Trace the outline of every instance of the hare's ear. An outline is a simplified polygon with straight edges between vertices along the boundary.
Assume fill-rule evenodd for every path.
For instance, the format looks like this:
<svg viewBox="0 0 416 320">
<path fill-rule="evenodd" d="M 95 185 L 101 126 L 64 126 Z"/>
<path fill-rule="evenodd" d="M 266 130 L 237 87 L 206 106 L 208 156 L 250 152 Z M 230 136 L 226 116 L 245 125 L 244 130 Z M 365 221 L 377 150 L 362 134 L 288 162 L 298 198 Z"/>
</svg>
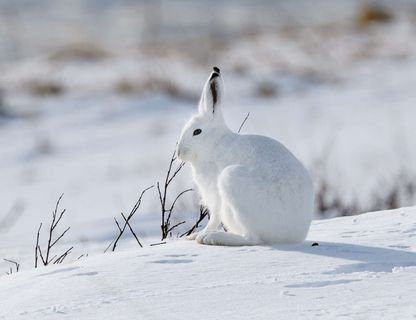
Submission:
<svg viewBox="0 0 416 320">
<path fill-rule="evenodd" d="M 221 77 L 220 70 L 218 67 L 213 67 L 213 70 L 204 87 L 199 105 L 199 113 L 205 115 L 211 116 L 213 118 L 221 117 L 221 111 L 220 106 L 223 93 L 223 85 Z"/>
</svg>

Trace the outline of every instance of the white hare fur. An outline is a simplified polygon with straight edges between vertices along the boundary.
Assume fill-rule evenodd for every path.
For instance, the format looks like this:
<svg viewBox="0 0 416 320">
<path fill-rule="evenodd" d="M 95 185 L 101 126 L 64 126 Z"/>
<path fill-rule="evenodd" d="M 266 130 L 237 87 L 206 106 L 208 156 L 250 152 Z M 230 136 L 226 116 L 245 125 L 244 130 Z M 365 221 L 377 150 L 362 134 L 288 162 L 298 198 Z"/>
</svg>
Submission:
<svg viewBox="0 0 416 320">
<path fill-rule="evenodd" d="M 307 235 L 311 222 L 313 207 L 313 184 L 307 171 L 297 158 L 278 141 L 264 136 L 239 134 L 231 131 L 224 122 L 221 109 L 223 86 L 219 68 L 215 68 L 205 84 L 199 106 L 198 114 L 194 115 L 184 127 L 177 148 L 178 158 L 191 164 L 193 176 L 202 198 L 202 203 L 209 208 L 210 216 L 208 224 L 202 231 L 192 234 L 187 238 L 202 244 L 231 246 L 297 243 L 303 241 Z M 218 230 L 222 223 L 227 232 Z"/>
</svg>

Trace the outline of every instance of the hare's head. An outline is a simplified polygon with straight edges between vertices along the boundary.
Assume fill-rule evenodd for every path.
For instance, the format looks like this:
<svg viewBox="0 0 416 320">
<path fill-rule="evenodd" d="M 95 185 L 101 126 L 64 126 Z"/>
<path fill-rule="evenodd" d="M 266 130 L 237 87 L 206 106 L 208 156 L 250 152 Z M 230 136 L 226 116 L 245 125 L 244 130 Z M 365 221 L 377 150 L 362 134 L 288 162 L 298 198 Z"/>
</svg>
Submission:
<svg viewBox="0 0 416 320">
<path fill-rule="evenodd" d="M 189 120 L 183 129 L 178 143 L 177 150 L 178 157 L 182 160 L 192 162 L 198 158 L 207 156 L 212 146 L 227 128 L 223 120 L 222 114 L 220 106 L 223 92 L 223 85 L 219 68 L 214 67 L 203 89 L 202 95 L 199 104 L 198 113 Z"/>
</svg>

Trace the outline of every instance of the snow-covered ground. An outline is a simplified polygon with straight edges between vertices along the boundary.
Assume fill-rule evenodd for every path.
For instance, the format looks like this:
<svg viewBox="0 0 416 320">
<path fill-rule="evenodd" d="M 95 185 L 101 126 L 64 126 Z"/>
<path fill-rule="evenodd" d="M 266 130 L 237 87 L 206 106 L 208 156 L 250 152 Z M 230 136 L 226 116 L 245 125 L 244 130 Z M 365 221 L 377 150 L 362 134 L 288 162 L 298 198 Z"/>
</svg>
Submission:
<svg viewBox="0 0 416 320">
<path fill-rule="evenodd" d="M 26 271 L 0 278 L 0 319 L 179 319 L 189 318 L 217 319 L 413 319 L 416 315 L 414 296 L 416 288 L 416 208 L 403 208 L 397 210 L 364 214 L 359 216 L 315 221 L 312 226 L 308 241 L 301 245 L 268 247 L 216 247 L 200 245 L 188 240 L 172 241 L 165 245 L 144 248 L 132 247 L 116 253 L 96 254 L 72 263 Z M 310 246 L 314 242 L 318 242 L 320 246 Z"/>
</svg>

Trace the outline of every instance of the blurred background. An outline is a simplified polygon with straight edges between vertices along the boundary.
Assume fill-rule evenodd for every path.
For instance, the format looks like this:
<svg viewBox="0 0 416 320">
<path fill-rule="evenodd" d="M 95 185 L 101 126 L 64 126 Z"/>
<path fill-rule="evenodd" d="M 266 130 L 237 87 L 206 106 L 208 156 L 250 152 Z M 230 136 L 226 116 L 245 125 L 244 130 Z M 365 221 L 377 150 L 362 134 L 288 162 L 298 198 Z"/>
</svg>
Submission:
<svg viewBox="0 0 416 320">
<path fill-rule="evenodd" d="M 413 205 L 415 201 L 416 147 L 416 1 L 301 0 L 297 1 L 245 0 L 210 1 L 164 0 L 59 0 L 0 0 L 0 253 L 25 250 L 33 244 L 40 220 L 47 221 L 59 195 L 65 193 L 62 204 L 67 210 L 64 223 L 71 226 L 70 237 L 88 245 L 112 239 L 116 232 L 113 217 L 130 210 L 142 189 L 163 179 L 182 126 L 195 110 L 202 87 L 214 64 L 221 68 L 226 88 L 224 103 L 225 117 L 230 127 L 237 129 L 249 111 L 250 115 L 241 132 L 268 135 L 284 143 L 310 170 L 316 186 L 316 219 L 347 215 Z M 160 212 L 157 193 L 153 190 L 147 193 L 133 223 L 140 237 L 158 237 L 160 230 Z M 193 224 L 198 214 L 198 197 L 194 192 L 184 195 L 173 216 L 174 222 L 185 220 L 182 231 Z M 174 180 L 169 196 L 170 201 L 182 190 L 193 186 L 188 165 Z"/>
</svg>

